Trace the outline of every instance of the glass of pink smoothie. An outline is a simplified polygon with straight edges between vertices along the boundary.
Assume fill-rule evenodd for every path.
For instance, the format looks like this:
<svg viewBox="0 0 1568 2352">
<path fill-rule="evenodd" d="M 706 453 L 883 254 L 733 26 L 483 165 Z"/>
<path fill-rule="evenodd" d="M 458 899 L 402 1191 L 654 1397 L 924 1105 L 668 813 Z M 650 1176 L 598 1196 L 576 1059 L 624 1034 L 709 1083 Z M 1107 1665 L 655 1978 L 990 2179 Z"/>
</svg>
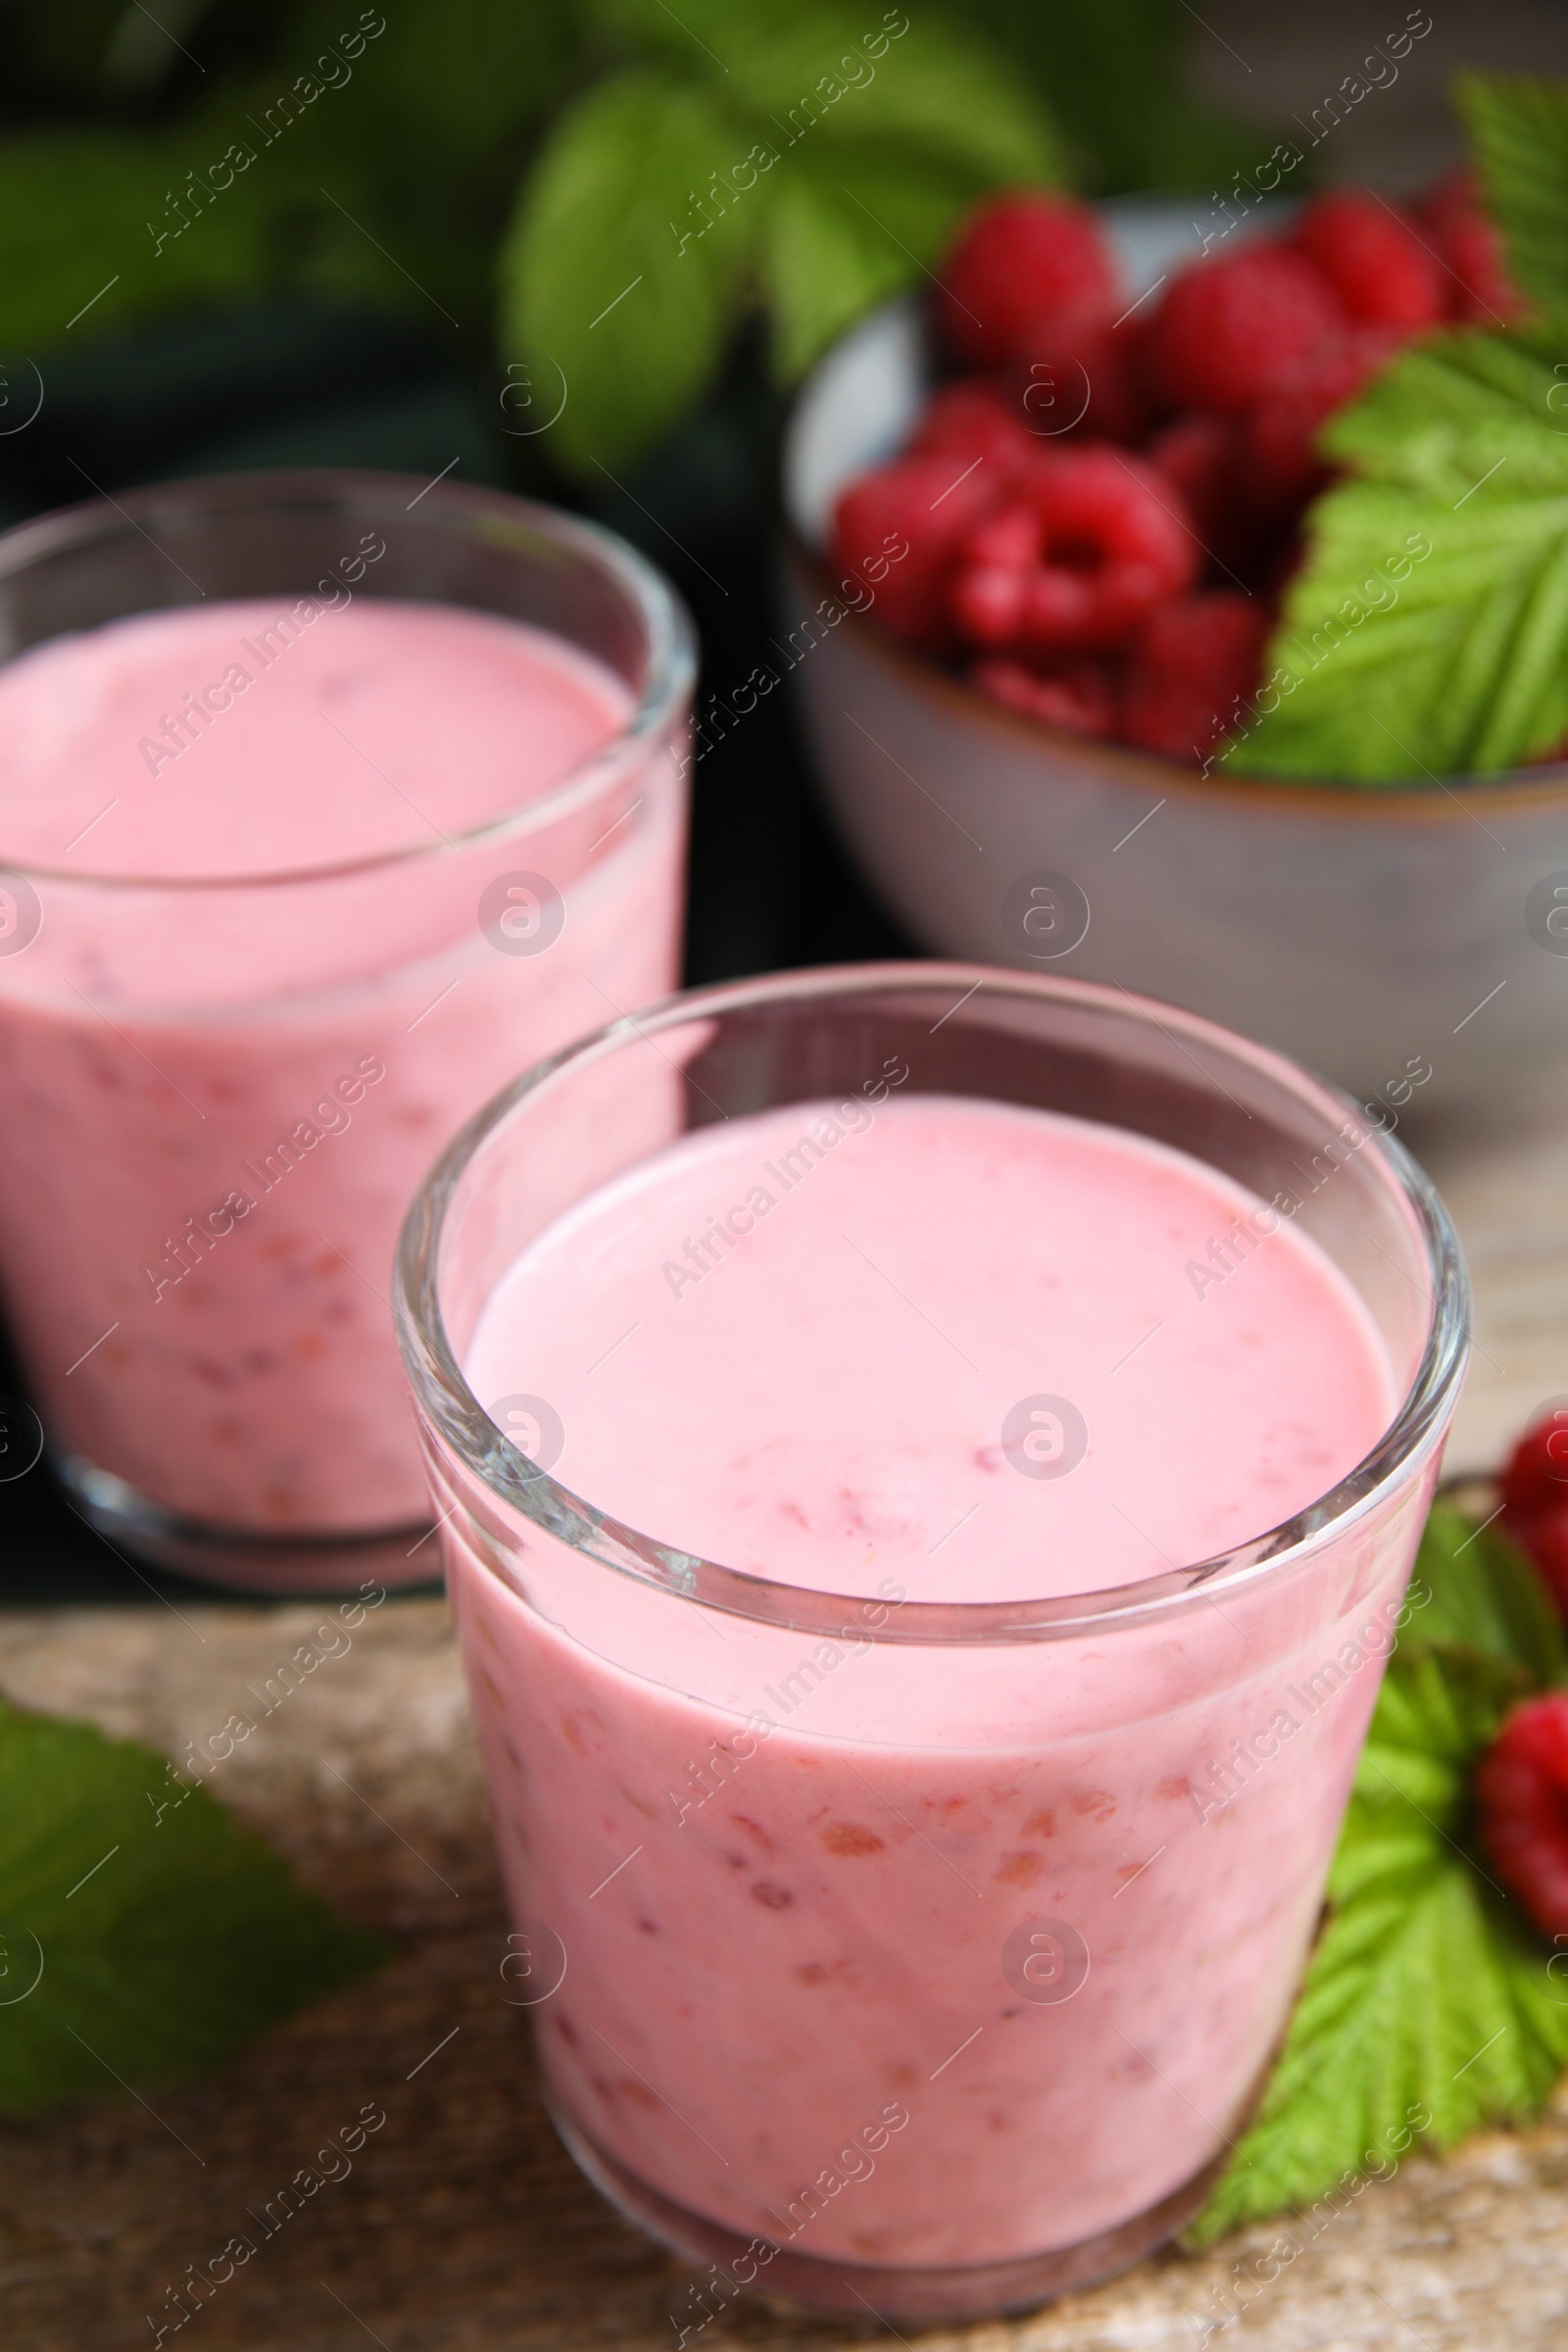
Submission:
<svg viewBox="0 0 1568 2352">
<path fill-rule="evenodd" d="M 916 963 L 788 975 L 679 997 L 536 1066 L 471 1123 L 437 1165 L 404 1229 L 396 1293 L 514 1921 L 501 1990 L 532 2015 L 550 2110 L 581 2167 L 630 2217 L 706 2269 L 671 2320 L 683 2340 L 745 2287 L 900 2323 L 966 2319 L 1084 2285 L 1129 2263 L 1183 2225 L 1243 2127 L 1291 2005 L 1463 1371 L 1469 1300 L 1452 1228 L 1421 1171 L 1340 1097 L 1278 1056 L 1175 1009 L 1071 980 Z"/>
<path fill-rule="evenodd" d="M 76 1508 L 121 1546 L 190 1572 L 262 1591 L 419 1580 L 436 1565 L 416 1435 L 390 1323 L 390 1270 L 398 1223 L 430 1153 L 522 1064 L 674 984 L 681 914 L 691 631 L 670 590 L 634 552 L 590 524 L 487 490 L 382 475 L 305 473 L 190 481 L 94 502 L 12 530 L 0 546 L 0 1278 L 54 1462 Z"/>
</svg>

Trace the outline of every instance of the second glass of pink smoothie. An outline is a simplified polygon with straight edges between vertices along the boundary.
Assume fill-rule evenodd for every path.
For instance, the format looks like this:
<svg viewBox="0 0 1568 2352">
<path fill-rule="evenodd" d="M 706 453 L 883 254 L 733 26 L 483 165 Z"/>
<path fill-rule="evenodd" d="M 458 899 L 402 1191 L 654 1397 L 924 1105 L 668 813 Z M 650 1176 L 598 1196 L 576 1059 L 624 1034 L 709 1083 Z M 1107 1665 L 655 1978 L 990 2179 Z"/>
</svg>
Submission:
<svg viewBox="0 0 1568 2352">
<path fill-rule="evenodd" d="M 505 1986 L 533 2017 L 546 2096 L 567 2146 L 609 2197 L 707 2274 L 671 2321 L 689 2334 L 747 2287 L 899 2325 L 967 2319 L 1085 2285 L 1132 2262 L 1191 2217 L 1246 2123 L 1293 1999 L 1463 1372 L 1469 1302 L 1452 1228 L 1418 1168 L 1340 1098 L 1279 1057 L 1177 1010 L 1065 979 L 907 964 L 782 976 L 681 997 L 540 1064 L 477 1118 L 439 1162 L 406 1226 L 396 1293 L 514 1921 Z"/>
<path fill-rule="evenodd" d="M 319 473 L 195 480 L 83 505 L 0 538 L 0 1274 L 52 1456 L 76 1508 L 120 1545 L 188 1572 L 262 1591 L 417 1581 L 436 1570 L 416 1444 L 390 1325 L 390 1265 L 399 1219 L 429 1156 L 515 1068 L 674 984 L 681 919 L 691 630 L 661 577 L 619 540 L 568 516 L 485 490 L 387 476 Z"/>
</svg>

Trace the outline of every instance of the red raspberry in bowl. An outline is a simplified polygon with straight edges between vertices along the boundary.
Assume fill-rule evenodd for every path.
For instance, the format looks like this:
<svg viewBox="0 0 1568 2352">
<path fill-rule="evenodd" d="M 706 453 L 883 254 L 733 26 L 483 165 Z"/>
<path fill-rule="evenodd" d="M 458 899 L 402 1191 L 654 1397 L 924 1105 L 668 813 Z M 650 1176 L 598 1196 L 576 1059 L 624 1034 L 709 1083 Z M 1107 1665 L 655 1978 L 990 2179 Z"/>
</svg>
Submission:
<svg viewBox="0 0 1568 2352">
<path fill-rule="evenodd" d="M 1145 454 L 1149 463 L 1178 489 L 1203 537 L 1234 499 L 1240 442 L 1234 421 L 1214 416 L 1193 413 L 1176 418 L 1159 429 L 1148 443 Z"/>
<path fill-rule="evenodd" d="M 1365 327 L 1340 336 L 1296 363 L 1243 421 L 1239 484 L 1249 504 L 1263 516 L 1279 517 L 1305 504 L 1329 480 L 1332 469 L 1316 451 L 1316 433 L 1332 415 L 1357 397 L 1395 352 L 1402 338 L 1386 327 Z"/>
<path fill-rule="evenodd" d="M 1044 560 L 1044 529 L 1034 504 L 1019 498 L 999 508 L 967 531 L 959 547 L 948 593 L 949 611 L 962 638 L 977 647 L 1012 647 L 1023 640 L 1032 582 Z"/>
<path fill-rule="evenodd" d="M 1093 633 L 1082 642 L 1112 645 L 1160 601 L 1188 587 L 1196 576 L 1202 555 L 1178 494 L 1150 465 L 1108 444 L 1085 444 L 1055 453 L 1035 477 L 1035 503 L 1046 532 L 1047 568 L 1080 575 L 1094 592 Z"/>
<path fill-rule="evenodd" d="M 1149 324 L 1145 364 L 1153 387 L 1171 405 L 1229 415 L 1243 412 L 1267 395 L 1293 366 L 1345 328 L 1346 313 L 1324 277 L 1304 256 L 1280 246 L 1256 245 L 1191 270 L 1173 280 Z"/>
<path fill-rule="evenodd" d="M 1041 458 L 1004 517 L 988 517 L 966 534 L 958 552 L 949 592 L 949 608 L 961 632 L 978 645 L 1050 654 L 1114 647 L 1159 601 L 1186 588 L 1195 577 L 1201 554 L 1176 491 L 1147 464 L 1107 444 L 1084 443 L 1055 449 Z"/>
<path fill-rule="evenodd" d="M 1120 730 L 1126 742 L 1182 760 L 1200 760 L 1236 726 L 1239 708 L 1256 685 L 1272 615 L 1260 601 L 1233 591 L 1203 591 L 1170 600 L 1152 613 L 1137 638 L 1123 702 Z"/>
<path fill-rule="evenodd" d="M 1019 339 L 1008 380 L 1033 434 L 1048 442 L 1072 432 L 1126 442 L 1137 441 L 1149 422 L 1151 401 L 1142 367 L 1143 318 L 1124 316 L 1125 305 L 1120 297 L 1109 303 L 1092 303 L 1032 323 Z"/>
<path fill-rule="evenodd" d="M 1246 495 L 1244 484 L 1246 420 L 1193 412 L 1164 424 L 1144 446 L 1145 460 L 1177 488 L 1205 556 L 1222 573 L 1250 575 L 1267 536 L 1267 529 L 1279 519 L 1271 512 L 1260 517 Z"/>
<path fill-rule="evenodd" d="M 1500 1881 L 1520 1901 L 1545 1936 L 1568 1935 L 1568 1692 L 1558 1691 L 1524 1703 L 1515 1710 L 1476 1768 L 1474 1780 L 1480 1840 Z"/>
<path fill-rule="evenodd" d="M 985 203 L 965 223 L 940 270 L 935 305 L 936 322 L 946 344 L 960 358 L 980 368 L 1002 368 L 1014 358 L 1029 333 L 1088 305 L 1109 303 L 1117 290 L 1114 263 L 1092 212 L 1070 200 L 1041 192 L 1021 192 Z"/>
<path fill-rule="evenodd" d="M 873 586 L 876 610 L 884 623 L 913 643 L 938 651 L 952 641 L 952 630 L 943 600 L 943 587 L 956 544 L 991 500 L 983 466 L 973 470 L 958 469 L 952 455 L 904 458 L 860 476 L 840 497 L 835 514 L 833 538 L 836 561 L 846 573 L 854 572 Z"/>
<path fill-rule="evenodd" d="M 1457 320 L 1494 325 L 1518 317 L 1528 306 L 1507 269 L 1503 240 L 1497 227 L 1480 204 L 1471 175 L 1461 169 L 1438 184 L 1416 208 L 1419 226 L 1428 234 L 1446 270 L 1447 316 Z"/>
<path fill-rule="evenodd" d="M 998 383 L 967 378 L 941 386 L 930 398 L 908 446 L 908 455 L 952 458 L 956 468 L 980 461 L 986 466 L 989 487 L 993 490 L 1034 460 L 1038 444 L 1024 417 L 1022 406 Z"/>
<path fill-rule="evenodd" d="M 1334 190 L 1310 200 L 1295 224 L 1291 242 L 1316 267 L 1334 290 L 1349 318 L 1360 325 L 1382 325 L 1415 334 L 1446 317 L 1446 273 L 1440 261 L 1407 218 L 1369 191 Z"/>
<path fill-rule="evenodd" d="M 1108 666 L 1088 660 L 1066 664 L 1048 674 L 1007 657 L 992 657 L 974 663 L 969 674 L 972 683 L 988 696 L 1042 722 L 1075 732 L 1103 736 L 1112 733 L 1115 721 L 1115 685 Z"/>
</svg>

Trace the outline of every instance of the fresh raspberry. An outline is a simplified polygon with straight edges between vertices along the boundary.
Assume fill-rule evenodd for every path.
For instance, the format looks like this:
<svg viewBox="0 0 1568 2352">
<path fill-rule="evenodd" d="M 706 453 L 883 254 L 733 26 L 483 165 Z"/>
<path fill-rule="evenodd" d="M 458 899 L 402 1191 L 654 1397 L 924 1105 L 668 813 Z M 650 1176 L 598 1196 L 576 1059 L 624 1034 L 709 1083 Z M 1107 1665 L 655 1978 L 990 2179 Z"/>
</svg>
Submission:
<svg viewBox="0 0 1568 2352">
<path fill-rule="evenodd" d="M 1518 317 L 1529 305 L 1508 270 L 1502 235 L 1481 203 L 1470 173 L 1460 169 L 1437 185 L 1416 208 L 1418 222 L 1427 231 L 1446 270 L 1446 315 L 1457 320 L 1494 324 Z"/>
<path fill-rule="evenodd" d="M 1136 441 L 1147 427 L 1151 407 L 1142 362 L 1143 318 L 1125 316 L 1120 296 L 1109 302 L 1091 301 L 1032 322 L 1019 338 L 1008 379 L 1033 433 L 1048 441 L 1071 432 L 1128 443 Z"/>
<path fill-rule="evenodd" d="M 1345 328 L 1345 312 L 1321 273 L 1301 255 L 1280 246 L 1255 246 L 1192 269 L 1175 279 L 1150 322 L 1145 363 L 1154 388 L 1170 405 L 1235 415 L 1263 398 L 1293 365 Z"/>
<path fill-rule="evenodd" d="M 1532 1560 L 1549 1588 L 1560 1613 L 1568 1619 L 1568 1505 L 1539 1512 L 1519 1527 L 1505 1519 L 1504 1524 Z"/>
<path fill-rule="evenodd" d="M 1568 1405 L 1558 1407 L 1532 1427 L 1518 1443 L 1501 1476 L 1500 1493 L 1506 1521 L 1510 1526 L 1523 1522 L 1544 1510 L 1568 1510 Z"/>
<path fill-rule="evenodd" d="M 1014 358 L 1027 334 L 1087 304 L 1111 302 L 1117 286 L 1114 266 L 1096 220 L 1088 209 L 1065 198 L 1022 191 L 985 204 L 965 223 L 940 270 L 935 306 L 937 325 L 947 345 L 962 359 L 981 368 L 1002 368 Z"/>
<path fill-rule="evenodd" d="M 1231 591 L 1207 591 L 1177 598 L 1153 611 L 1136 640 L 1121 716 L 1122 737 L 1141 748 L 1183 760 L 1199 760 L 1235 726 L 1238 707 L 1254 690 L 1272 616 L 1257 601 Z"/>
<path fill-rule="evenodd" d="M 1271 393 L 1244 419 L 1242 460 L 1238 479 L 1243 495 L 1259 514 L 1276 519 L 1298 510 L 1328 481 L 1332 469 L 1316 451 L 1316 434 L 1331 416 L 1357 396 L 1396 349 L 1401 338 L 1386 328 L 1365 327 L 1341 336 L 1301 359 L 1284 372 Z"/>
<path fill-rule="evenodd" d="M 1568 1935 L 1568 1692 L 1554 1692 L 1518 1706 L 1477 1767 L 1474 1779 L 1480 1839 L 1502 1883 L 1517 1896 L 1544 1935 Z"/>
<path fill-rule="evenodd" d="M 1079 733 L 1105 736 L 1113 731 L 1115 720 L 1114 685 L 1109 670 L 1102 664 L 1087 661 L 1066 664 L 1056 673 L 1043 674 L 1010 658 L 993 657 L 976 662 L 969 671 L 970 681 L 991 698 L 1047 724 Z"/>
<path fill-rule="evenodd" d="M 962 561 L 978 567 L 1028 570 L 1044 561 L 1046 535 L 1036 503 L 1026 495 L 1013 497 L 999 505 L 967 531 L 962 544 Z"/>
<path fill-rule="evenodd" d="M 1144 454 L 1149 464 L 1178 490 L 1204 553 L 1222 569 L 1247 570 L 1258 552 L 1259 533 L 1253 516 L 1242 494 L 1243 436 L 1241 423 L 1235 419 L 1193 412 L 1161 427 L 1146 444 Z"/>
<path fill-rule="evenodd" d="M 986 466 L 988 486 L 994 491 L 1034 459 L 1038 445 L 1018 404 L 1000 383 L 969 379 L 944 385 L 933 394 L 919 419 L 906 454 L 950 458 L 956 468 L 979 461 Z"/>
<path fill-rule="evenodd" d="M 1533 1427 L 1518 1444 L 1503 1473 L 1500 1484 L 1504 1527 L 1534 1562 L 1549 1586 L 1562 1613 L 1568 1618 L 1568 1406 L 1559 1407 Z"/>
<path fill-rule="evenodd" d="M 1087 443 L 1056 452 L 1035 476 L 1035 503 L 1046 532 L 1046 571 L 1080 579 L 1093 591 L 1094 606 L 1090 633 L 1079 641 L 1095 645 L 1117 644 L 1159 601 L 1182 592 L 1198 575 L 1201 552 L 1178 494 L 1150 465 L 1107 444 Z M 1048 629 L 1040 633 L 1044 644 L 1054 642 Z"/>
<path fill-rule="evenodd" d="M 1086 443 L 1053 450 L 1020 484 L 1020 497 L 969 528 L 957 549 L 949 593 L 949 612 L 968 642 L 990 649 L 1051 653 L 1115 646 L 1159 600 L 1188 586 L 1197 572 L 1200 551 L 1176 493 L 1149 466 L 1106 444 Z"/>
<path fill-rule="evenodd" d="M 1239 449 L 1237 428 L 1229 419 L 1194 412 L 1168 423 L 1152 436 L 1144 452 L 1149 463 L 1180 491 L 1200 531 L 1214 519 L 1234 494 L 1235 466 Z"/>
<path fill-rule="evenodd" d="M 1031 582 L 1044 561 L 1044 528 L 1034 505 L 1026 498 L 1015 498 L 997 508 L 968 530 L 958 548 L 948 593 L 949 611 L 960 635 L 971 645 L 990 648 L 1012 647 L 1022 640 Z"/>
<path fill-rule="evenodd" d="M 941 592 L 955 545 L 991 501 L 982 466 L 971 472 L 956 469 L 953 457 L 906 457 L 860 476 L 840 496 L 834 519 L 834 551 L 839 565 L 874 582 L 877 612 L 886 625 L 915 644 L 939 651 L 952 640 Z M 877 580 L 875 567 L 891 555 L 895 557 Z"/>
<path fill-rule="evenodd" d="M 1386 326 L 1414 334 L 1441 321 L 1446 314 L 1446 279 L 1442 265 L 1407 219 L 1371 192 L 1334 190 L 1310 200 L 1297 220 L 1291 242 L 1323 273 L 1351 320 L 1358 324 Z"/>
</svg>

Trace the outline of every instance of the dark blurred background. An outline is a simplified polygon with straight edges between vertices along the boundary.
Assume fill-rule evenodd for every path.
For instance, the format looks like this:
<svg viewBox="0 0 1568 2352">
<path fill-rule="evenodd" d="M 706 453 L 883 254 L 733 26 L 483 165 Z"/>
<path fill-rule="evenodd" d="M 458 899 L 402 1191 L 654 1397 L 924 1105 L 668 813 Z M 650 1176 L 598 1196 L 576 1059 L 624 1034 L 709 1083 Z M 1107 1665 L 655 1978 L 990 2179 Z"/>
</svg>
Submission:
<svg viewBox="0 0 1568 2352">
<path fill-rule="evenodd" d="M 623 534 L 672 576 L 696 616 L 708 690 L 746 677 L 777 628 L 775 460 L 793 379 L 845 322 L 917 274 L 975 197 L 1037 171 L 1091 194 L 1189 191 L 1205 205 L 1353 73 L 1368 46 L 1428 22 L 1394 84 L 1370 91 L 1312 152 L 1317 178 L 1410 189 L 1459 160 L 1445 86 L 1460 65 L 1568 74 L 1568 11 L 1556 0 L 972 0 L 949 16 L 909 0 L 901 69 L 832 119 L 814 190 L 822 267 L 791 285 L 749 221 L 670 283 L 681 300 L 659 344 L 587 342 L 574 278 L 659 272 L 697 198 L 705 153 L 682 148 L 674 125 L 710 120 L 715 156 L 735 159 L 772 93 L 808 88 L 824 53 L 906 12 L 688 1 L 678 17 L 655 0 L 386 0 L 386 11 L 328 0 L 262 11 L 232 0 L 13 0 L 0 10 L 0 522 L 174 475 L 283 466 L 355 466 L 489 483 L 574 507 Z M 824 818 L 783 696 L 696 768 L 686 976 L 693 983 L 780 966 L 917 952 L 860 883 Z M 66 1508 L 40 1469 L 0 1489 L 0 1599 L 124 1599 L 180 1587 L 130 1568 Z M 564 368 L 582 395 L 565 429 L 519 432 L 518 372 L 576 334 Z M 218 166 L 236 139 L 254 162 L 225 184 Z M 0 1394 L 21 1385 L 0 1354 Z"/>
</svg>

